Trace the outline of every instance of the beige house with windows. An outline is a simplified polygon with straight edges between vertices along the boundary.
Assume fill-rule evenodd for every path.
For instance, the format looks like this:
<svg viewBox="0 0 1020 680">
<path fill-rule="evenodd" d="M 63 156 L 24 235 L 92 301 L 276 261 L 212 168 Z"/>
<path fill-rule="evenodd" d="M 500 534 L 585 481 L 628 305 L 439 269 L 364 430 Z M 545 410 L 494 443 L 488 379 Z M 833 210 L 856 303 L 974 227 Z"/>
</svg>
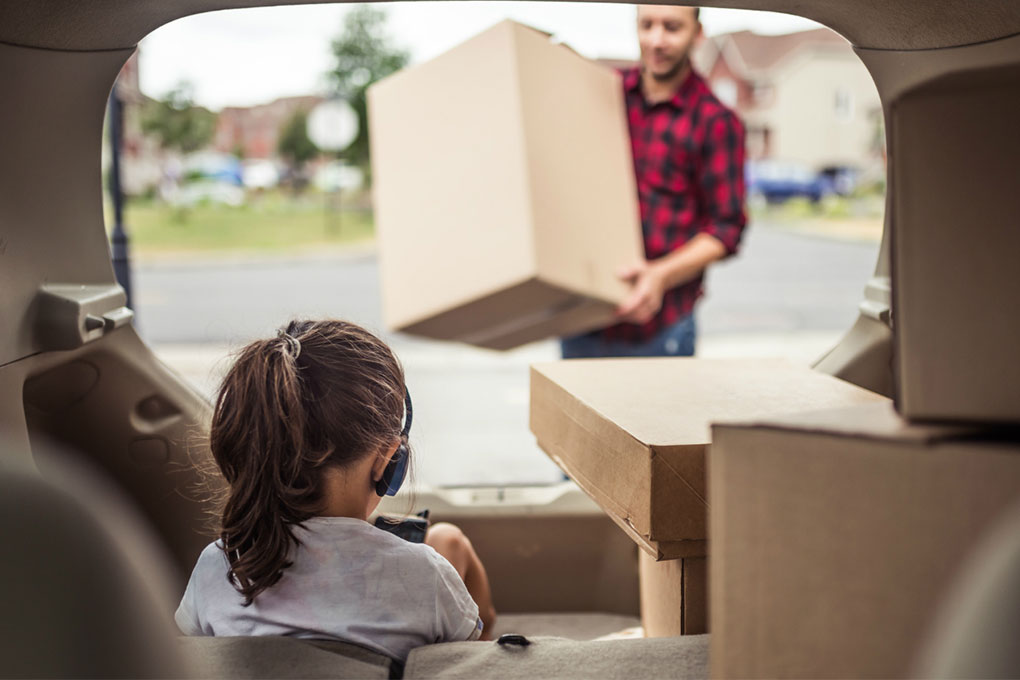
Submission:
<svg viewBox="0 0 1020 680">
<path fill-rule="evenodd" d="M 739 113 L 746 125 L 748 158 L 800 161 L 816 169 L 835 166 L 848 166 L 869 170 L 882 162 L 882 120 L 879 97 L 869 74 L 846 40 L 831 30 L 821 28 L 783 35 L 768 36 L 742 31 L 708 38 L 698 48 L 694 56 L 695 65 L 721 100 Z"/>
</svg>

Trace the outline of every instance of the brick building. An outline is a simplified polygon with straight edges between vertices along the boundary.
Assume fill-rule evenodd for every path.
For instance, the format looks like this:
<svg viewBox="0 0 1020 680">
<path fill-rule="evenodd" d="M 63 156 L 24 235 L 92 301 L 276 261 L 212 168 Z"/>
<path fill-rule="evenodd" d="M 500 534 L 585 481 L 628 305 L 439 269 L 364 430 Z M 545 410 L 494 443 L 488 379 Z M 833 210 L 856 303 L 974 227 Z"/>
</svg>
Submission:
<svg viewBox="0 0 1020 680">
<path fill-rule="evenodd" d="M 215 150 L 230 153 L 240 151 L 245 159 L 267 159 L 275 157 L 279 133 L 288 120 L 298 111 L 308 112 L 324 98 L 316 96 L 298 96 L 277 99 L 267 104 L 250 107 L 227 107 L 220 112 L 214 134 L 212 145 Z"/>
</svg>

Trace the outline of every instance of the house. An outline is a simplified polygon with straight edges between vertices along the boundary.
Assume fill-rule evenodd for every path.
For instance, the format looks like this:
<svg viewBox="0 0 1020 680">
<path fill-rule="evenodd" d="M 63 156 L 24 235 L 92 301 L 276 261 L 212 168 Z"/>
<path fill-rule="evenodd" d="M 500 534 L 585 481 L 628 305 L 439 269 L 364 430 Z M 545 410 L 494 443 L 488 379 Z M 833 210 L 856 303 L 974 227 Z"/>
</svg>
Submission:
<svg viewBox="0 0 1020 680">
<path fill-rule="evenodd" d="M 279 133 L 290 118 L 298 111 L 308 112 L 324 99 L 318 96 L 298 96 L 279 98 L 267 104 L 249 107 L 226 107 L 220 112 L 214 134 L 212 145 L 215 150 L 228 153 L 240 152 L 243 157 L 249 159 L 268 159 L 276 156 Z"/>
<path fill-rule="evenodd" d="M 747 154 L 750 159 L 778 159 L 803 162 L 815 169 L 837 166 L 868 168 L 880 162 L 883 142 L 880 100 L 870 75 L 847 41 L 827 27 L 788 34 L 768 36 L 742 30 L 705 39 L 693 56 L 695 66 L 706 78 L 717 97 L 736 111 L 744 121 L 747 132 Z"/>
</svg>

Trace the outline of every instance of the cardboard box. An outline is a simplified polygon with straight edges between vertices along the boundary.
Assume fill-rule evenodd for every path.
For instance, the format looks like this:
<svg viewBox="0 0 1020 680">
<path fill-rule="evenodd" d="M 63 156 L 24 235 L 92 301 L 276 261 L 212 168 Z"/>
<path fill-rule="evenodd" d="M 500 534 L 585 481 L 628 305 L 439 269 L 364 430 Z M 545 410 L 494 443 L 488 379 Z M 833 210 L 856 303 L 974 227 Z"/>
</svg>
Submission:
<svg viewBox="0 0 1020 680">
<path fill-rule="evenodd" d="M 572 360 L 531 366 L 530 426 L 540 446 L 645 551 L 657 560 L 706 556 L 708 539 L 706 460 L 711 423 L 721 419 L 745 418 L 824 407 L 838 407 L 889 400 L 856 386 L 784 360 L 712 360 L 675 358 L 667 359 L 614 359 Z"/>
<path fill-rule="evenodd" d="M 901 677 L 909 674 L 940 603 L 963 560 L 1005 510 L 1020 500 L 1020 443 L 980 439 L 974 431 L 909 425 L 887 403 L 714 427 L 710 473 L 712 559 L 709 567 L 712 677 Z"/>
<path fill-rule="evenodd" d="M 690 557 L 672 560 L 658 561 L 643 551 L 639 555 L 639 583 L 642 626 L 646 637 L 668 637 L 708 633 L 708 595 L 707 578 L 708 574 L 707 557 Z"/>
<path fill-rule="evenodd" d="M 917 421 L 1020 422 L 1020 361 L 1016 361 L 1020 337 L 1020 273 L 1015 261 L 1020 249 L 1019 136 L 1016 131 L 1016 113 L 1020 108 L 1020 75 L 1013 69 L 960 72 L 956 78 L 943 78 L 937 86 L 920 87 L 896 101 L 887 113 L 898 132 L 889 153 L 891 181 L 897 188 L 891 207 L 893 323 L 897 410 L 906 417 Z M 1016 46 L 1001 45 L 1001 55 L 1014 62 Z"/>
<path fill-rule="evenodd" d="M 614 310 L 628 292 L 615 275 L 621 266 L 644 258 L 636 191 L 620 75 L 550 41 L 548 35 L 511 21 L 505 21 L 433 60 L 400 72 L 375 84 L 368 92 L 375 209 L 385 323 L 393 329 L 439 339 L 457 340 L 494 349 L 506 349 L 542 338 L 584 331 L 612 323 Z"/>
</svg>

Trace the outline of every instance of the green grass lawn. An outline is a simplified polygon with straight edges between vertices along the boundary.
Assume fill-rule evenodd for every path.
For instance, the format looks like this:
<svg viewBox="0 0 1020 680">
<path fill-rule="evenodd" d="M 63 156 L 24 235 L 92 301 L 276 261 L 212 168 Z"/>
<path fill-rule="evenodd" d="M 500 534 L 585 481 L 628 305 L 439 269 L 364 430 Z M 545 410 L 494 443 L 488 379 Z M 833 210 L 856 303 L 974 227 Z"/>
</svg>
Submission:
<svg viewBox="0 0 1020 680">
<path fill-rule="evenodd" d="M 803 233 L 849 241 L 878 243 L 883 235 L 884 193 L 874 192 L 869 194 L 846 198 L 830 196 L 815 204 L 803 198 L 792 199 L 781 204 L 773 205 L 752 204 L 748 207 L 752 224 L 759 223 Z"/>
<path fill-rule="evenodd" d="M 144 255 L 177 252 L 225 252 L 238 251 L 277 252 L 315 249 L 320 247 L 333 248 L 367 242 L 374 238 L 374 227 L 371 213 L 366 211 L 346 211 L 327 213 L 326 197 L 321 194 L 309 194 L 294 198 L 278 192 L 251 199 L 246 205 L 238 207 L 210 204 L 200 204 L 190 208 L 176 208 L 158 201 L 132 198 L 126 205 L 124 219 L 133 252 Z M 107 224 L 112 226 L 112 216 L 108 211 Z"/>
</svg>

